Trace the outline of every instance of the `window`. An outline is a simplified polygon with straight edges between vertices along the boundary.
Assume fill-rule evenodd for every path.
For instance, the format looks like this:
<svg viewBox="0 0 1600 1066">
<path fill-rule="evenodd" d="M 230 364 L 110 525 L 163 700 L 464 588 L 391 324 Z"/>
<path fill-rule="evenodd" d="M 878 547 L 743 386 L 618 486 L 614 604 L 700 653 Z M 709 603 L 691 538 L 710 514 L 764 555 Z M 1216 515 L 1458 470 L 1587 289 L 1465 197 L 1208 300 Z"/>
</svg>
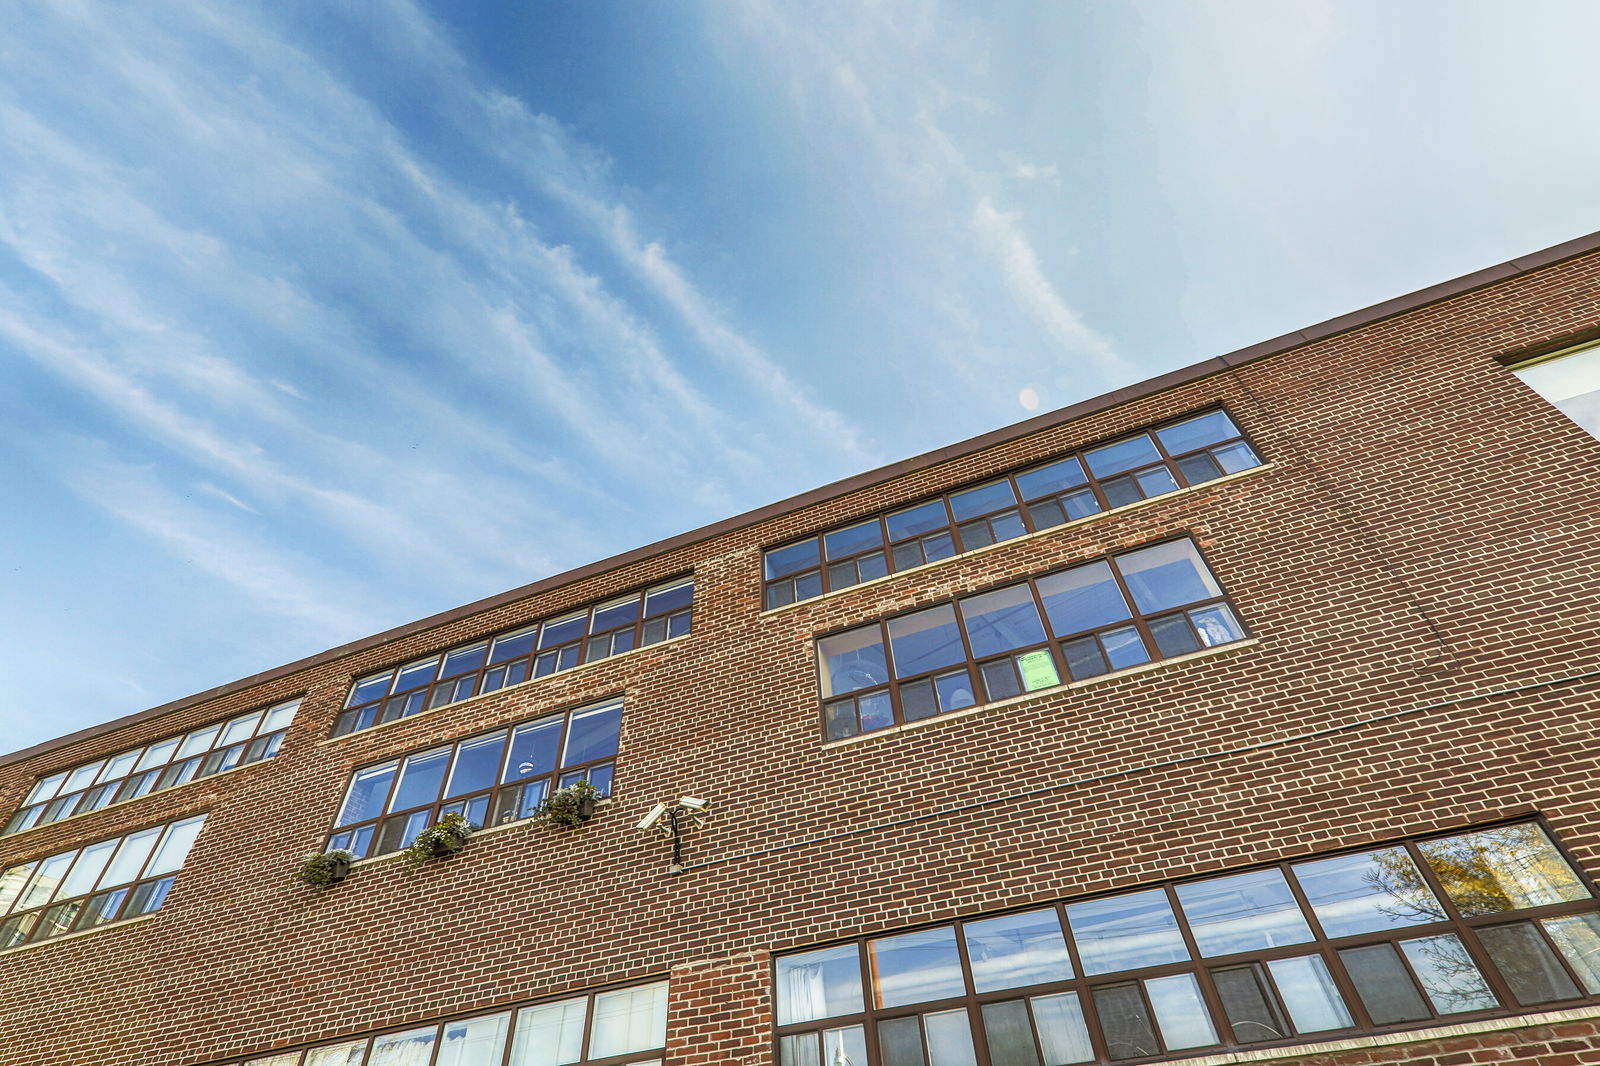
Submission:
<svg viewBox="0 0 1600 1066">
<path fill-rule="evenodd" d="M 552 789 L 588 779 L 605 795 L 610 791 L 623 707 L 621 699 L 614 699 L 438 746 L 355 771 L 327 848 L 346 849 L 361 857 L 391 852 L 406 847 L 419 833 L 449 813 L 462 813 L 476 828 L 527 818 Z"/>
<path fill-rule="evenodd" d="M 775 960 L 776 1025 L 780 1066 L 836 1066 L 841 1051 L 854 1066 L 969 1066 L 979 1061 L 1017 1066 L 1151 1059 L 1310 1040 L 1600 999 L 1600 902 L 1538 823 L 1525 822 L 979 918 L 781 956 Z"/>
<path fill-rule="evenodd" d="M 276 705 L 115 755 L 40 779 L 5 828 L 4 833 L 15 833 L 70 817 L 275 756 L 300 702 L 297 698 Z"/>
<path fill-rule="evenodd" d="M 765 607 L 771 609 L 1023 535 L 1260 465 L 1260 458 L 1225 412 L 1217 410 L 994 479 L 917 505 L 850 524 L 764 553 Z"/>
<path fill-rule="evenodd" d="M 1016 695 L 1244 639 L 1246 634 L 1195 545 L 1186 538 L 1128 552 L 929 607 L 819 639 L 817 649 L 825 738 L 840 739 Z"/>
<path fill-rule="evenodd" d="M 251 1059 L 237 1066 L 518 1066 L 661 1066 L 666 1039 L 667 983 L 660 982 L 537 1003 L 523 1008 L 419 1026 Z"/>
<path fill-rule="evenodd" d="M 1600 438 L 1600 340 L 1534 360 L 1514 368 L 1516 373 L 1523 381 L 1593 436 Z"/>
<path fill-rule="evenodd" d="M 387 722 L 553 673 L 690 633 L 694 579 L 684 578 L 550 619 L 357 679 L 332 730 L 335 736 Z"/>
<path fill-rule="evenodd" d="M 163 904 L 190 848 L 206 820 L 202 815 L 142 830 L 6 868 L 0 875 L 0 950 L 153 912 Z"/>
</svg>

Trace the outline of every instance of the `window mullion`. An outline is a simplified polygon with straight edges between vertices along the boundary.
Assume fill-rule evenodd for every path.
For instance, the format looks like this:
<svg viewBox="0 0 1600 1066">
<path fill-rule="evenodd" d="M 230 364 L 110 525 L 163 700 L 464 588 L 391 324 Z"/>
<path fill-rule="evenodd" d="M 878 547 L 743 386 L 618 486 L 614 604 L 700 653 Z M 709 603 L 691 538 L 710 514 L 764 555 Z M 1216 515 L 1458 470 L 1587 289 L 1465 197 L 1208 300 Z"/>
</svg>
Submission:
<svg viewBox="0 0 1600 1066">
<path fill-rule="evenodd" d="M 1164 887 L 1165 895 L 1193 964 L 1193 971 L 1199 986 L 1202 999 L 1212 1016 L 1214 1030 L 1219 1037 L 1225 1036 L 1230 1039 L 1220 1041 L 1225 1045 L 1240 1045 L 1234 1036 L 1231 1023 L 1221 1005 L 1220 995 L 1215 988 L 1208 968 L 1191 929 L 1173 883 L 1169 881 Z"/>
</svg>

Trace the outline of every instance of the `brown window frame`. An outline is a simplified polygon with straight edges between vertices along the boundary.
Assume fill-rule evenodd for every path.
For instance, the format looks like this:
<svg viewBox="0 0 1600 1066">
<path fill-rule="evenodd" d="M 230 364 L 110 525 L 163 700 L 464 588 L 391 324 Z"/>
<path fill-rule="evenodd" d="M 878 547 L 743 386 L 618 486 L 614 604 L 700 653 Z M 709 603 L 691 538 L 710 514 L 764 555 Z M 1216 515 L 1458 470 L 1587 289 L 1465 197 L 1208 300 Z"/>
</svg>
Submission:
<svg viewBox="0 0 1600 1066">
<path fill-rule="evenodd" d="M 976 915 L 775 953 L 768 976 L 774 989 L 773 1062 L 778 1065 L 784 1037 L 860 1026 L 868 1059 L 854 1066 L 882 1066 L 877 1030 L 882 1022 L 951 1010 L 965 1010 L 978 1066 L 991 1066 L 983 1005 L 1022 1002 L 1067 993 L 1075 998 L 1095 1056 L 1084 1063 L 1117 1066 L 1268 1049 L 1535 1013 L 1600 1001 L 1600 992 L 1587 992 L 1584 981 L 1543 925 L 1545 919 L 1600 913 L 1597 885 L 1541 815 L 1401 838 L 1188 877 Z M 1464 915 L 1419 847 L 1427 843 L 1518 826 L 1536 826 L 1589 894 L 1587 898 L 1476 915 Z M 1341 936 L 1328 936 L 1292 868 L 1305 863 L 1402 847 L 1446 916 L 1439 920 Z M 1194 928 L 1177 895 L 1180 887 L 1267 870 L 1278 870 L 1312 936 L 1303 942 L 1209 956 L 1200 953 Z M 1310 956 L 1320 957 L 1352 1023 L 1346 1027 L 1300 1031 L 1288 1017 L 1287 999 L 1275 989 L 1267 1001 L 1293 1035 L 1265 1040 L 1237 1040 L 1215 981 L 1216 972 Z M 1086 974 L 1076 933 L 1066 919 L 1069 906 L 1147 892 L 1162 892 L 1189 956 L 1186 961 Z M 1192 974 L 1217 1042 L 1142 1056 L 1111 1058 L 1094 991 L 1134 984 L 1159 1040 L 1160 1029 L 1143 984 L 1145 979 Z M 1053 911 L 1070 958 L 1072 978 L 978 993 L 964 928 L 990 918 Z M 944 928 L 952 929 L 959 958 L 963 995 L 875 1008 L 871 941 Z M 783 959 L 850 945 L 857 946 L 863 1011 L 779 1025 L 779 965 Z M 1522 1005 L 1478 936 L 1480 929 L 1514 925 L 1529 925 L 1578 995 Z M 1496 1007 L 1446 1013 L 1433 1001 L 1400 942 L 1453 934 L 1497 1001 Z M 1377 1024 L 1339 955 L 1344 950 L 1387 944 L 1428 1017 Z"/>
<path fill-rule="evenodd" d="M 825 741 L 841 740 L 1075 681 L 1083 681 L 1250 639 L 1251 635 L 1209 558 L 1193 537 L 1186 533 L 1071 564 L 1022 576 L 954 597 L 921 605 L 864 623 L 820 633 L 814 640 L 821 733 Z M 1220 594 L 1144 612 L 1140 607 L 1117 560 L 1178 543 L 1188 543 Z M 1056 635 L 1039 585 L 1054 577 L 1103 565 L 1107 568 L 1129 612 L 1128 617 Z M 977 656 L 962 605 L 1005 590 L 1026 587 L 1043 630 L 1043 640 Z M 962 641 L 964 658 L 959 662 L 904 676 L 898 674 L 892 646 L 894 622 L 949 606 Z M 885 656 L 887 681 L 829 695 L 825 683 L 824 643 L 847 634 L 869 631 L 877 626 L 878 644 Z M 1238 633 L 1230 639 L 1212 644 L 1201 635 L 1190 614 L 1221 606 Z M 1136 631 L 1147 658 L 1117 666 L 1103 638 L 1131 628 Z M 1153 627 L 1174 618 L 1183 618 L 1195 647 L 1186 651 L 1166 653 Z M 1056 679 L 1054 684 L 1029 686 L 1021 658 L 1039 652 L 1048 653 Z M 1093 640 L 1104 670 L 1080 677 L 1074 674 L 1068 649 Z M 892 720 L 863 729 L 860 699 L 882 693 L 888 696 Z M 930 713 L 907 714 L 906 689 L 933 682 L 935 709 Z M 940 682 L 964 673 L 969 701 L 953 707 L 945 707 Z M 1009 660 L 1015 691 L 996 696 L 990 670 L 999 670 Z M 840 730 L 847 702 L 855 729 Z"/>
<path fill-rule="evenodd" d="M 350 684 L 345 706 L 335 720 L 331 736 L 346 735 L 576 667 L 688 635 L 692 632 L 694 577 L 691 572 L 525 624 L 356 677 Z M 595 614 L 631 599 L 639 606 L 634 621 L 591 633 Z M 688 586 L 689 602 L 650 613 L 650 597 L 674 592 Z M 580 618 L 583 623 L 574 636 L 546 645 L 547 631 Z M 396 691 L 401 675 L 433 665 L 428 682 Z M 477 665 L 441 676 L 451 659 L 479 652 Z M 387 683 L 378 695 L 365 694 L 367 689 L 386 679 Z M 625 647 L 619 647 L 618 634 L 629 633 Z M 517 646 L 526 637 L 527 649 Z"/>
<path fill-rule="evenodd" d="M 1132 433 L 1128 433 L 877 514 L 865 516 L 763 550 L 763 610 L 773 610 L 826 595 L 868 581 L 1085 518 L 1264 465 L 1260 451 L 1224 406 L 1215 406 Z M 1088 455 L 1144 437 L 1158 454 L 1154 461 L 1106 475 L 1096 475 L 1089 466 Z M 1159 434 L 1217 414 L 1225 416 L 1235 434 L 1175 453 L 1167 448 Z M 1024 490 L 1023 479 L 1056 465 L 1076 461 L 1083 481 L 1049 491 Z M 768 558 L 816 542 L 815 563 L 772 576 Z M 958 499 L 1001 484 L 1009 486 L 1010 500 L 958 516 Z M 890 525 L 895 517 L 942 506 L 944 518 L 929 527 L 895 534 Z M 866 525 L 877 526 L 877 540 L 833 555 L 826 541 Z M 1256 461 L 1235 471 L 1226 471 L 1212 453 L 1241 444 Z M 1163 470 L 1174 484 L 1157 492 L 1146 492 L 1136 477 Z M 1087 492 L 1095 502 L 1095 510 L 1079 514 L 1069 511 L 1066 500 Z M 1204 477 L 1194 478 L 1184 464 L 1197 464 L 1204 457 L 1217 471 Z M 1129 498 L 1112 498 L 1122 482 L 1134 492 Z M 801 580 L 815 578 L 815 590 L 801 594 Z M 1057 517 L 1052 518 L 1046 509 L 1054 506 Z"/>
</svg>

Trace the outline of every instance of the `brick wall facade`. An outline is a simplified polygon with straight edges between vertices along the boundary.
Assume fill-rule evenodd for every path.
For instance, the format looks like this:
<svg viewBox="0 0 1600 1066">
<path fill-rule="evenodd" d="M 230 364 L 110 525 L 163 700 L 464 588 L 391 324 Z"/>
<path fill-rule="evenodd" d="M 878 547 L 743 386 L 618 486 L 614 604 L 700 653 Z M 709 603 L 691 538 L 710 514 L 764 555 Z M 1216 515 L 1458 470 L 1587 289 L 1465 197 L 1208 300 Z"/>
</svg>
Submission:
<svg viewBox="0 0 1600 1066">
<path fill-rule="evenodd" d="M 1600 446 L 1496 361 L 1600 325 L 1600 253 L 1508 273 L 1480 287 L 1121 401 L 752 522 L 195 703 L 0 765 L 0 809 L 13 811 L 39 775 L 302 693 L 302 708 L 276 759 L 0 840 L 0 867 L 201 811 L 210 817 L 165 907 L 149 918 L 0 953 L 0 1064 L 197 1064 L 618 982 L 670 976 L 668 1063 L 678 1066 L 772 1062 L 771 953 L 950 918 L 1538 813 L 1593 876 L 1600 864 Z M 815 635 L 1181 533 L 1199 544 L 1255 639 L 1245 644 L 838 745 L 821 742 L 813 645 Z M 1269 464 L 1238 476 L 770 613 L 761 610 L 761 548 L 1220 402 Z M 617 693 L 627 700 L 613 799 L 585 828 L 563 834 L 522 822 L 484 834 L 457 858 L 412 872 L 393 857 L 364 861 L 346 884 L 320 893 L 289 882 L 298 857 L 321 846 L 353 767 Z M 696 579 L 694 635 L 334 740 L 327 737 L 353 676 L 692 570 Z M 1196 1060 L 1430 1064 L 1600 1062 L 1600 1010 L 1579 1009 L 1319 1045 Z M 714 801 L 711 824 L 687 840 L 687 872 L 668 875 L 666 843 L 633 827 L 650 804 L 686 793 Z"/>
</svg>

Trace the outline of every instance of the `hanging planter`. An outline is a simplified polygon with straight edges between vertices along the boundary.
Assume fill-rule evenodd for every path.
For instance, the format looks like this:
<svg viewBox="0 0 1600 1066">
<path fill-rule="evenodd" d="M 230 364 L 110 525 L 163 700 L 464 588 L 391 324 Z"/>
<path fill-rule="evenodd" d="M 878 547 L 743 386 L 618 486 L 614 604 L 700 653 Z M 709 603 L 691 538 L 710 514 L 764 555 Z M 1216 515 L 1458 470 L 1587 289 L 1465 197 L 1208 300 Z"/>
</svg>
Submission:
<svg viewBox="0 0 1600 1066">
<path fill-rule="evenodd" d="M 307 855 L 294 875 L 295 880 L 316 888 L 325 888 L 337 884 L 349 875 L 355 858 L 354 853 L 343 849 L 336 849 L 328 852 Z"/>
<path fill-rule="evenodd" d="M 535 809 L 533 817 L 553 828 L 574 828 L 588 821 L 596 811 L 601 794 L 598 788 L 587 780 L 580 780 L 568 786 L 556 790 Z"/>
<path fill-rule="evenodd" d="M 419 867 L 430 859 L 450 856 L 462 850 L 470 840 L 473 830 L 471 823 L 461 814 L 453 812 L 443 816 L 438 823 L 422 831 L 405 850 L 404 854 L 413 867 Z"/>
</svg>

